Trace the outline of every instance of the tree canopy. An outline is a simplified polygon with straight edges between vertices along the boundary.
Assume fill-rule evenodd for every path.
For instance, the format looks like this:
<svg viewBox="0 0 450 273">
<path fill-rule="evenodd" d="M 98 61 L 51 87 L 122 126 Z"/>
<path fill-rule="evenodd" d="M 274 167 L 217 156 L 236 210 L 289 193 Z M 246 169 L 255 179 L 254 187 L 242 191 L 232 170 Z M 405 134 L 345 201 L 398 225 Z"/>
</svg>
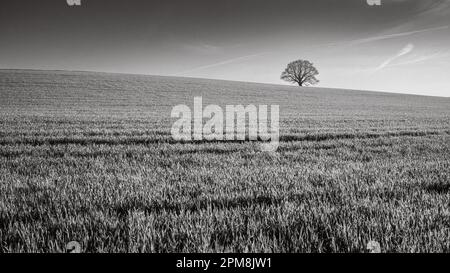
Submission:
<svg viewBox="0 0 450 273">
<path fill-rule="evenodd" d="M 287 67 L 281 75 L 281 79 L 290 82 L 298 84 L 300 86 L 309 86 L 317 84 L 320 81 L 316 77 L 319 73 L 318 71 L 310 61 L 304 60 L 297 60 L 288 64 Z"/>
</svg>

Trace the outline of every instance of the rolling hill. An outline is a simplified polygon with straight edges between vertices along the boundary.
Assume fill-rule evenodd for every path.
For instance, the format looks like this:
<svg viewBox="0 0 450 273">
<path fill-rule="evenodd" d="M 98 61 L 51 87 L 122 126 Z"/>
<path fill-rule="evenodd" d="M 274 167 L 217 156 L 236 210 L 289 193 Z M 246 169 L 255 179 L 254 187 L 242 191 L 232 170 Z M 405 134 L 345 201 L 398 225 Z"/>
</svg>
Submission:
<svg viewBox="0 0 450 273">
<path fill-rule="evenodd" d="M 450 156 L 450 99 L 446 98 L 338 89 L 310 88 L 189 78 L 63 71 L 0 70 L 0 252 L 61 252 L 69 241 L 78 240 L 86 252 L 320 252 L 363 252 L 369 240 L 377 240 L 385 252 L 450 252 Z M 181 143 L 172 140 L 170 131 L 173 121 L 170 116 L 172 107 L 179 104 L 192 106 L 194 96 L 203 96 L 203 105 L 274 104 L 280 105 L 281 145 L 276 153 L 261 152 L 253 142 L 217 142 Z"/>
</svg>

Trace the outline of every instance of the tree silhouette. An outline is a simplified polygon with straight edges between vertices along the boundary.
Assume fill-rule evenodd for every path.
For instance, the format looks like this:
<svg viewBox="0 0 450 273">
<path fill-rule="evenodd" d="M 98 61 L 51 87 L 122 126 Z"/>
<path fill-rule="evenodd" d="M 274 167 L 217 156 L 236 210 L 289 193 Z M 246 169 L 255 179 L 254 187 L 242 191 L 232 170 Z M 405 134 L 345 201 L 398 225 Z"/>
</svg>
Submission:
<svg viewBox="0 0 450 273">
<path fill-rule="evenodd" d="M 281 79 L 289 82 L 296 83 L 300 86 L 308 86 L 313 85 L 318 83 L 320 81 L 316 77 L 319 73 L 317 69 L 313 65 L 312 63 L 306 60 L 298 60 L 292 62 L 288 64 L 285 70 L 281 75 Z"/>
</svg>

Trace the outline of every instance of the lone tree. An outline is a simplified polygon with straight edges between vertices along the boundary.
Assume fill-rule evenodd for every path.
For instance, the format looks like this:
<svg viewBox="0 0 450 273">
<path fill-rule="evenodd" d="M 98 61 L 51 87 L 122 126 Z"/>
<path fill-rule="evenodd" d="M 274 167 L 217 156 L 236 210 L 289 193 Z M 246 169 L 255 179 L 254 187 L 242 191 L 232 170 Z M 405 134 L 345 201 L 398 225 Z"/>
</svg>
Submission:
<svg viewBox="0 0 450 273">
<path fill-rule="evenodd" d="M 320 81 L 316 77 L 319 73 L 317 69 L 313 65 L 312 63 L 306 60 L 298 60 L 292 62 L 288 64 L 285 70 L 281 75 L 281 79 L 289 82 L 296 83 L 300 86 L 308 86 L 313 85 L 318 83 Z"/>
</svg>

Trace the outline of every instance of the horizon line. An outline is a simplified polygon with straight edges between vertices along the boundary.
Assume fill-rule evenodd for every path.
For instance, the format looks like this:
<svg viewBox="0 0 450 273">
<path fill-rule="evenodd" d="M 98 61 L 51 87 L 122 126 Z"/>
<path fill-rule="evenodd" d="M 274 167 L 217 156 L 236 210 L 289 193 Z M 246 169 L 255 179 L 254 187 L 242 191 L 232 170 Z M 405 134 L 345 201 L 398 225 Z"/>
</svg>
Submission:
<svg viewBox="0 0 450 273">
<path fill-rule="evenodd" d="M 335 90 L 356 91 L 378 93 L 393 94 L 402 95 L 417 96 L 439 98 L 444 98 L 448 99 L 450 96 L 441 96 L 433 95 L 417 94 L 405 93 L 394 91 L 379 90 L 371 89 L 354 89 L 334 87 L 322 86 L 304 86 L 300 87 L 295 85 L 276 83 L 260 82 L 249 81 L 235 80 L 224 79 L 218 78 L 204 78 L 192 76 L 182 76 L 172 75 L 152 74 L 136 73 L 126 72 L 113 72 L 93 70 L 63 69 L 49 69 L 27 68 L 0 68 L 0 71 L 44 71 L 67 72 L 92 73 L 108 74 L 127 75 L 147 76 L 175 78 L 184 78 L 204 80 L 210 80 L 221 81 L 246 83 L 268 85 L 273 85 L 285 87 L 298 88 L 310 88 L 331 89 Z"/>
</svg>

